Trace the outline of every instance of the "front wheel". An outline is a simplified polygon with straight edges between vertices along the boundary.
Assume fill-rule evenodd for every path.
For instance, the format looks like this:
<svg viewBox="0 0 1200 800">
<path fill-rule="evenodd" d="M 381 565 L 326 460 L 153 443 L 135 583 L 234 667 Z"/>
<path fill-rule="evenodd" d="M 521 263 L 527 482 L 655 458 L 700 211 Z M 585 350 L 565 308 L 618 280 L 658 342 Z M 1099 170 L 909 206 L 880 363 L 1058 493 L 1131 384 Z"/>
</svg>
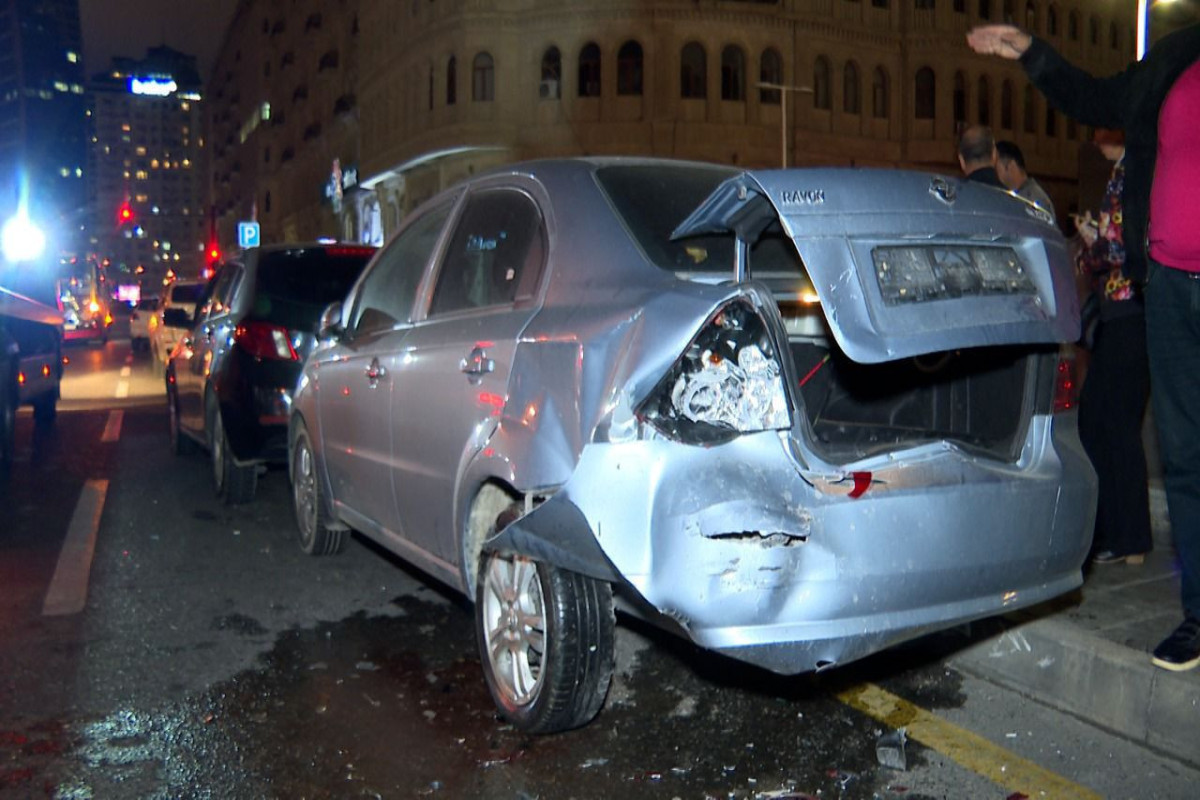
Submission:
<svg viewBox="0 0 1200 800">
<path fill-rule="evenodd" d="M 318 474 L 311 440 L 305 428 L 301 425 L 294 436 L 291 454 L 291 471 L 293 503 L 301 549 L 309 555 L 327 555 L 340 553 L 344 547 L 347 530 L 329 517 L 323 483 Z"/>
<path fill-rule="evenodd" d="M 242 504 L 252 501 L 256 492 L 257 476 L 257 467 L 253 465 L 239 465 L 234 461 L 219 409 L 213 407 L 210 418 L 210 452 L 216 493 L 228 505 Z"/>
<path fill-rule="evenodd" d="M 606 697 L 614 669 L 614 638 L 615 624 L 611 584 L 522 556 L 484 553 L 476 586 L 475 612 L 478 644 L 488 688 L 503 717 L 520 729 L 532 733 L 551 733 L 583 726 L 598 713 Z"/>
</svg>

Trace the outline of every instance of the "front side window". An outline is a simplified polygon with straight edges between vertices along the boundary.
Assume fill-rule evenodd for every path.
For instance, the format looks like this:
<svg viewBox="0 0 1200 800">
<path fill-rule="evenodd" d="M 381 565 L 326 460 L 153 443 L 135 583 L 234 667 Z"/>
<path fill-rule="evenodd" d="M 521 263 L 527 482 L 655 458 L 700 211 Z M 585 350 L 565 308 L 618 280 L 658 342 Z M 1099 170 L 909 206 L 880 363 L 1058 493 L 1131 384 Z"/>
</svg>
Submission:
<svg viewBox="0 0 1200 800">
<path fill-rule="evenodd" d="M 469 199 L 450 239 L 434 290 L 429 312 L 431 316 L 457 311 L 511 304 L 533 296 L 541 273 L 545 255 L 545 235 L 541 215 L 536 205 L 528 195 L 514 189 L 491 189 L 478 192 Z"/>
<path fill-rule="evenodd" d="M 428 211 L 411 223 L 394 238 L 378 256 L 361 285 L 348 328 L 354 336 L 368 335 L 377 331 L 388 330 L 411 319 L 421 278 L 431 258 L 439 236 L 453 205 L 448 202 Z"/>
</svg>

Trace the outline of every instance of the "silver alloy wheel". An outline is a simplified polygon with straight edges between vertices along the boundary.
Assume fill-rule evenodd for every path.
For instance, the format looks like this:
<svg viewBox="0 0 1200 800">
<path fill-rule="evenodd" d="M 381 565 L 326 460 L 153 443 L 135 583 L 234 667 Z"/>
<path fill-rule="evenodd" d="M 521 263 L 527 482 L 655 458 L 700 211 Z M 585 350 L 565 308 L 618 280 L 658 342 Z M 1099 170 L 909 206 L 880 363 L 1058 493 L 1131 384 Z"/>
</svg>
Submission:
<svg viewBox="0 0 1200 800">
<path fill-rule="evenodd" d="M 537 565 L 527 558 L 492 556 L 484 577 L 482 619 L 486 652 L 498 689 L 505 699 L 515 707 L 525 707 L 536 701 L 542 685 L 546 622 L 544 598 Z"/>
<path fill-rule="evenodd" d="M 317 510 L 318 496 L 313 454 L 306 437 L 302 436 L 296 442 L 293 460 L 293 500 L 302 543 L 309 544 L 314 540 L 317 526 Z"/>
</svg>

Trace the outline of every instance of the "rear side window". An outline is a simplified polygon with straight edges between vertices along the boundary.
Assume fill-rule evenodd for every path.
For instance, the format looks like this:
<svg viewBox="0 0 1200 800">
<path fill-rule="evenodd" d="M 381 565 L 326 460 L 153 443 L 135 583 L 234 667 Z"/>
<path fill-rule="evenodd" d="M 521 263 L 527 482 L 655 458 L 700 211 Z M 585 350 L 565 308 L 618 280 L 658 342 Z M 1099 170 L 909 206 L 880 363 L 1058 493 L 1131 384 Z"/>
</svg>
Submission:
<svg viewBox="0 0 1200 800">
<path fill-rule="evenodd" d="M 170 288 L 169 302 L 177 304 L 196 304 L 203 293 L 205 287 L 205 283 L 195 283 L 193 284 L 176 284 Z M 157 307 L 157 300 L 155 304 Z"/>
<path fill-rule="evenodd" d="M 257 265 L 256 284 L 250 315 L 255 318 L 270 321 L 291 329 L 314 330 L 320 313 L 331 302 L 343 300 L 373 254 L 374 248 L 346 247 L 342 248 L 313 248 L 264 252 Z"/>
<path fill-rule="evenodd" d="M 512 188 L 481 191 L 470 198 L 450 240 L 434 292 L 430 310 L 431 315 L 476 308 L 511 304 L 534 294 L 545 257 L 545 239 L 540 212 L 531 197 Z"/>
</svg>

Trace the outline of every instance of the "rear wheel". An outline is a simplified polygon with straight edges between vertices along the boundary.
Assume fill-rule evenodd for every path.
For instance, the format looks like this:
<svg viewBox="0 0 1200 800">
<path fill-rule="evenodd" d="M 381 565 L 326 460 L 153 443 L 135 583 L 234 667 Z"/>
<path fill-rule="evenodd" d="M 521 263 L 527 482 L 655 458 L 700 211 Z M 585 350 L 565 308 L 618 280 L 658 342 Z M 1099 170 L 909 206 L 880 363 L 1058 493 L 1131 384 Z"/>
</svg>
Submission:
<svg viewBox="0 0 1200 800">
<path fill-rule="evenodd" d="M 610 584 L 522 556 L 484 553 L 476 586 L 476 628 L 482 663 L 489 690 L 502 715 L 521 730 L 536 733 L 550 733 L 578 727 L 590 721 L 603 705 L 614 671 L 614 636 L 615 622 Z"/>
<path fill-rule="evenodd" d="M 214 406 L 210 410 L 209 423 L 210 453 L 216 493 L 228 505 L 242 504 L 252 501 L 255 495 L 257 479 L 257 467 L 253 465 L 238 465 L 234 461 L 219 409 Z"/>
<path fill-rule="evenodd" d="M 332 519 L 327 512 L 327 499 L 322 481 L 317 473 L 316 463 L 311 441 L 306 429 L 301 425 L 297 429 L 291 450 L 291 472 L 293 503 L 301 549 L 311 555 L 327 555 L 339 553 L 344 547 L 347 530 Z"/>
</svg>

